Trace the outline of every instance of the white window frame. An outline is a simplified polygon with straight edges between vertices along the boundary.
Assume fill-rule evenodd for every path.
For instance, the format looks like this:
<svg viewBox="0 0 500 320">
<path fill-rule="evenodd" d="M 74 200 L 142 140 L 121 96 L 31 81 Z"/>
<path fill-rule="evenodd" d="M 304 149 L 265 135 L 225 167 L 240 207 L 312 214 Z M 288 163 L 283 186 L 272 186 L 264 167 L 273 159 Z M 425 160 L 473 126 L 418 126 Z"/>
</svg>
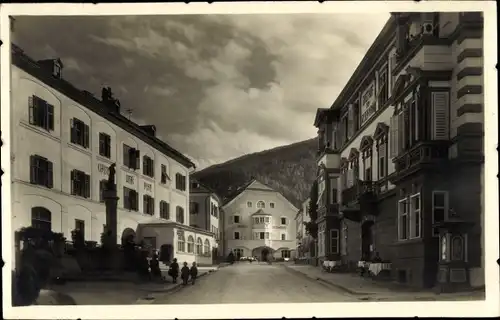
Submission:
<svg viewBox="0 0 500 320">
<path fill-rule="evenodd" d="M 251 201 L 247 201 L 247 206 L 248 208 L 252 208 L 252 202 Z"/>
<path fill-rule="evenodd" d="M 417 193 L 412 195 L 409 197 L 409 213 L 410 221 L 409 226 L 410 228 L 409 239 L 417 239 L 422 237 L 422 225 L 421 204 L 421 193 Z M 413 235 L 412 237 L 413 230 L 415 230 L 415 223 L 416 221 L 414 216 L 417 211 L 419 215 L 418 219 L 419 221 L 418 236 Z M 414 210 L 413 201 L 416 198 L 418 198 L 418 210 Z"/>
<path fill-rule="evenodd" d="M 443 209 L 444 211 L 444 218 L 445 222 L 448 218 L 449 204 L 449 193 L 448 191 L 440 190 L 433 190 L 432 193 L 432 224 L 436 224 L 435 215 L 435 210 L 438 209 Z M 443 194 L 445 198 L 444 199 L 444 207 L 438 206 L 440 207 L 436 207 L 434 199 L 435 199 L 435 194 Z M 433 227 L 432 230 L 432 236 L 434 237 L 438 237 L 439 235 L 439 231 L 437 232 L 435 231 L 439 229 Z"/>
<path fill-rule="evenodd" d="M 265 207 L 265 202 L 261 200 L 262 201 L 258 201 L 257 204 L 257 208 L 260 209 L 264 209 Z"/>
<path fill-rule="evenodd" d="M 275 203 L 274 202 L 270 202 L 269 205 L 270 208 L 273 209 L 275 208 Z"/>
<path fill-rule="evenodd" d="M 239 231 L 234 231 L 233 234 L 233 240 L 241 240 L 241 235 Z M 238 237 L 236 236 L 237 234 L 238 236 Z"/>
<path fill-rule="evenodd" d="M 286 233 L 281 233 L 280 236 L 280 241 L 286 241 L 287 240 Z"/>
<path fill-rule="evenodd" d="M 398 240 L 401 241 L 405 241 L 409 240 L 408 226 L 409 226 L 408 205 L 409 200 L 408 197 L 406 197 L 398 201 Z M 406 238 L 402 238 L 402 234 L 401 221 L 403 216 L 406 216 L 406 223 L 405 227 L 406 231 Z M 404 203 L 405 212 L 403 213 L 401 212 L 402 204 Z"/>
<path fill-rule="evenodd" d="M 340 234 L 338 229 L 330 229 L 330 253 L 333 254 L 338 254 L 340 249 L 339 246 L 340 245 L 339 238 Z M 336 250 L 333 250 L 333 242 L 335 239 L 336 246 Z M 334 238 L 334 234 L 335 232 L 336 236 Z"/>
<path fill-rule="evenodd" d="M 233 215 L 232 218 L 232 223 L 235 224 L 240 224 L 241 222 L 241 216 L 239 215 Z M 237 219 L 235 219 L 237 216 L 239 221 L 238 222 L 234 221 Z"/>
</svg>

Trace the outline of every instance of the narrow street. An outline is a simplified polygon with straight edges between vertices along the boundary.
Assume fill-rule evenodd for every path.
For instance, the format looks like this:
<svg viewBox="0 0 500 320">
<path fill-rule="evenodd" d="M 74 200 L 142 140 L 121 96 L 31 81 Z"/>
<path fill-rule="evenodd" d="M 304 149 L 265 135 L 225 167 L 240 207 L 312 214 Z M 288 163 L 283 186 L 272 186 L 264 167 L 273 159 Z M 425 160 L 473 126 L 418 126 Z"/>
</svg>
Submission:
<svg viewBox="0 0 500 320">
<path fill-rule="evenodd" d="M 292 303 L 325 302 L 344 302 L 357 301 L 357 299 L 341 291 L 337 291 L 305 277 L 292 273 L 279 264 L 269 265 L 262 263 L 239 263 L 234 265 L 223 268 L 211 275 L 201 278 L 194 286 L 190 285 L 173 293 L 155 295 L 155 304 L 207 304 L 230 303 Z"/>
</svg>

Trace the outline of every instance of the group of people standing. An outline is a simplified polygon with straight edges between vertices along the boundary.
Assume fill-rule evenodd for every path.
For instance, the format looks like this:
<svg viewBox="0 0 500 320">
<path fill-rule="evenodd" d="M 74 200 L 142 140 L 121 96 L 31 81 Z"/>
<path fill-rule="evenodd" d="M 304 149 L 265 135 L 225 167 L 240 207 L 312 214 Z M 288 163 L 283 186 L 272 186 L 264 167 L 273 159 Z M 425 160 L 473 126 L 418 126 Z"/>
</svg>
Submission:
<svg viewBox="0 0 500 320">
<path fill-rule="evenodd" d="M 191 268 L 188 267 L 188 263 L 184 261 L 182 269 L 179 268 L 179 265 L 176 258 L 174 258 L 172 263 L 170 264 L 168 272 L 168 275 L 172 277 L 173 283 L 177 283 L 177 280 L 179 276 L 179 270 L 180 272 L 180 276 L 182 280 L 184 285 L 187 285 L 191 278 L 191 282 L 194 286 L 198 273 L 198 269 L 197 268 L 196 262 L 193 262 Z"/>
</svg>

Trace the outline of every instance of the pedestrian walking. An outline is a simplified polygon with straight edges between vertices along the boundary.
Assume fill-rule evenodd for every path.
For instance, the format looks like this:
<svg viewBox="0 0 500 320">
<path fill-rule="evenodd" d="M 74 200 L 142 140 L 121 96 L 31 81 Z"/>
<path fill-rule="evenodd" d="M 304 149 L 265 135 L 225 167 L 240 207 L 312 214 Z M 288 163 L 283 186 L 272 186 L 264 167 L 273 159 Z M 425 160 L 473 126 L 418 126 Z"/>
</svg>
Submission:
<svg viewBox="0 0 500 320">
<path fill-rule="evenodd" d="M 192 266 L 190 270 L 190 273 L 192 285 L 194 285 L 198 274 L 198 271 L 197 266 L 195 261 L 194 263 L 193 261 Z"/>
<path fill-rule="evenodd" d="M 183 282 L 183 285 L 187 285 L 188 283 L 189 278 L 190 274 L 190 270 L 188 266 L 187 262 L 184 262 L 181 271 L 181 278 Z"/>
<path fill-rule="evenodd" d="M 159 279 L 161 279 L 161 272 L 158 259 L 158 256 L 155 252 L 149 262 L 152 278 L 156 280 Z"/>
<path fill-rule="evenodd" d="M 174 258 L 172 263 L 170 264 L 170 268 L 168 272 L 168 274 L 172 277 L 173 281 L 173 283 L 177 283 L 177 279 L 179 275 L 179 266 L 176 258 Z"/>
</svg>

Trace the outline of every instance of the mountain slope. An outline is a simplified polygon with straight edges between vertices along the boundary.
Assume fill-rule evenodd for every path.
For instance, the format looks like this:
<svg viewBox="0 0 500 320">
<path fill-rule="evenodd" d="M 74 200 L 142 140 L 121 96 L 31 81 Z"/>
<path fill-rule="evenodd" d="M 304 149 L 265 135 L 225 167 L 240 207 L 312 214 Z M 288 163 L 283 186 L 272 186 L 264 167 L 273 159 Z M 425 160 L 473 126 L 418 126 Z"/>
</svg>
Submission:
<svg viewBox="0 0 500 320">
<path fill-rule="evenodd" d="M 316 176 L 316 165 L 315 160 L 317 148 L 317 139 L 313 138 L 308 140 L 247 155 L 231 160 L 221 164 L 215 165 L 194 173 L 193 177 L 214 190 L 220 197 L 225 198 L 237 188 L 247 182 L 252 178 L 254 178 L 266 184 L 282 194 L 297 207 L 308 197 L 310 188 Z"/>
</svg>

